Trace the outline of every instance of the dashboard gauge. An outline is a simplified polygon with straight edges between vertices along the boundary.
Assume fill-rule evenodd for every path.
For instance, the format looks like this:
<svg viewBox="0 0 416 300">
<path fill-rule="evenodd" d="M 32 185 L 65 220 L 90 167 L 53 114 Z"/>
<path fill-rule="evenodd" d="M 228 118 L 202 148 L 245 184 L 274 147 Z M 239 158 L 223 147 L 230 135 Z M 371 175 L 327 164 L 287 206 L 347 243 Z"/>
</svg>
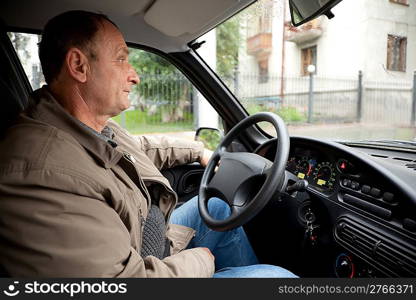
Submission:
<svg viewBox="0 0 416 300">
<path fill-rule="evenodd" d="M 309 158 L 302 158 L 297 165 L 296 172 L 297 177 L 301 179 L 303 179 L 311 175 L 312 173 L 312 168 L 313 166 L 308 159 Z"/>
<path fill-rule="evenodd" d="M 289 172 L 296 173 L 297 165 L 296 158 L 294 157 L 292 157 L 288 159 L 287 163 L 286 168 Z"/>
<path fill-rule="evenodd" d="M 329 162 L 321 162 L 323 163 L 318 164 L 313 174 L 313 180 L 315 185 L 326 188 L 331 189 L 332 189 L 333 186 L 335 182 L 336 176 L 333 165 Z"/>
</svg>

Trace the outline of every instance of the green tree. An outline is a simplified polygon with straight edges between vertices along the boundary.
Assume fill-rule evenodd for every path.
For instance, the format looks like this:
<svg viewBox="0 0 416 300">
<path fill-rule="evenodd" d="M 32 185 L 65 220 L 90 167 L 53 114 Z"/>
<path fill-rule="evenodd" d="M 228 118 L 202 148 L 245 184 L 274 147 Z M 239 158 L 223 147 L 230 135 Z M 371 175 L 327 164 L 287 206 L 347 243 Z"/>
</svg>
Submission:
<svg viewBox="0 0 416 300">
<path fill-rule="evenodd" d="M 190 106 L 189 102 L 192 97 L 193 89 L 189 81 L 177 70 L 175 66 L 160 56 L 150 52 L 131 48 L 129 60 L 141 78 L 140 84 L 135 86 L 133 96 L 132 102 L 136 109 L 145 110 L 153 114 L 155 109 L 161 116 L 161 121 L 167 122 L 183 120 L 186 108 Z M 240 46 L 242 40 L 240 32 L 240 19 L 238 16 L 229 20 L 217 28 L 216 34 L 217 42 L 217 70 L 221 77 L 231 80 L 234 78 L 238 62 L 238 54 Z M 162 103 L 166 112 L 160 112 Z M 168 104 L 169 110 L 165 109 Z"/>
<path fill-rule="evenodd" d="M 235 74 L 238 64 L 238 59 L 239 49 L 242 42 L 242 37 L 240 31 L 241 18 L 239 16 L 235 16 L 224 23 L 218 27 L 217 26 L 216 32 L 217 44 L 216 42 L 217 58 L 217 62 L 216 69 L 218 74 L 223 78 L 234 78 Z"/>
<path fill-rule="evenodd" d="M 170 62 L 158 55 L 146 51 L 135 49 L 131 49 L 129 56 L 129 60 L 132 65 L 140 77 L 140 84 L 135 86 L 132 100 L 134 106 L 138 109 L 146 111 L 150 114 L 158 115 L 157 121 L 162 122 L 169 122 L 183 120 L 185 115 L 185 109 L 190 106 L 190 102 L 192 90 L 190 82 Z"/>
</svg>

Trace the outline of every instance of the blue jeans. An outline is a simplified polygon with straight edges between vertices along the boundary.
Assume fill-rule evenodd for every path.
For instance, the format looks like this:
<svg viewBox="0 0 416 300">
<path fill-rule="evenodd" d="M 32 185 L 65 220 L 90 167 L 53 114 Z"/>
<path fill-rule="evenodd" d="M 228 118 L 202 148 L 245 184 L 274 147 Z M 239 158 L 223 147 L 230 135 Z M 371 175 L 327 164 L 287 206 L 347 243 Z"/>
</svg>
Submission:
<svg viewBox="0 0 416 300">
<path fill-rule="evenodd" d="M 257 277 L 255 278 L 276 277 L 297 277 L 291 272 L 279 267 L 271 265 L 258 264 L 258 260 L 250 244 L 243 228 L 239 227 L 229 231 L 223 232 L 213 231 L 207 227 L 200 216 L 198 208 L 198 198 L 194 197 L 178 208 L 174 210 L 171 216 L 170 223 L 187 226 L 196 230 L 196 234 L 188 246 L 188 248 L 203 247 L 208 247 L 215 257 L 215 267 L 216 271 L 213 277 L 218 278 L 233 277 L 231 278 L 247 277 Z M 212 217 L 222 220 L 229 216 L 230 212 L 229 206 L 223 201 L 217 198 L 211 198 L 208 203 L 208 209 Z"/>
</svg>

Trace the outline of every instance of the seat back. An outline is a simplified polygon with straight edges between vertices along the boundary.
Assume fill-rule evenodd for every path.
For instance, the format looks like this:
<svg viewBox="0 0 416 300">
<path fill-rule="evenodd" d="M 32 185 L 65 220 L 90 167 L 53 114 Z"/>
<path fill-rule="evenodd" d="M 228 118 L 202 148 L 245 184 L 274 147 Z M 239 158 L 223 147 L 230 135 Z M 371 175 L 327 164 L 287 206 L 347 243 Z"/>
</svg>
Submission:
<svg viewBox="0 0 416 300">
<path fill-rule="evenodd" d="M 28 103 L 28 97 L 32 90 L 29 82 L 23 68 L 10 40 L 3 24 L 0 19 L 0 139 L 1 139 L 5 131 L 13 122 L 22 110 L 26 108 Z M 4 267 L 0 265 L 0 277 L 8 277 L 8 274 Z"/>
</svg>

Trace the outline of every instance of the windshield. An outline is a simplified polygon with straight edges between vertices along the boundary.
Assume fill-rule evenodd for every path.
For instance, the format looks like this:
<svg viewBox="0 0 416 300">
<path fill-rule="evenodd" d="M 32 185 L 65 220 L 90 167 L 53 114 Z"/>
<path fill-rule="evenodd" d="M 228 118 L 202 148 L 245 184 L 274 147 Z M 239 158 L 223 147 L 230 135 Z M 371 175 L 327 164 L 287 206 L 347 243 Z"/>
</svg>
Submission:
<svg viewBox="0 0 416 300">
<path fill-rule="evenodd" d="M 336 15 L 329 21 L 324 15 L 297 28 L 291 25 L 288 1 L 278 0 L 261 0 L 241 12 L 201 38 L 206 42 L 198 51 L 236 96 L 249 114 L 264 111 L 277 113 L 285 120 L 290 134 L 342 141 L 360 141 L 367 140 L 388 142 L 393 140 L 416 141 L 415 121 L 416 93 L 413 88 L 416 77 L 413 73 L 416 69 L 416 7 L 405 0 L 379 0 L 376 5 L 369 5 L 373 0 L 343 1 L 331 11 Z M 267 124 L 260 124 L 263 129 L 273 135 L 274 133 Z"/>
</svg>

